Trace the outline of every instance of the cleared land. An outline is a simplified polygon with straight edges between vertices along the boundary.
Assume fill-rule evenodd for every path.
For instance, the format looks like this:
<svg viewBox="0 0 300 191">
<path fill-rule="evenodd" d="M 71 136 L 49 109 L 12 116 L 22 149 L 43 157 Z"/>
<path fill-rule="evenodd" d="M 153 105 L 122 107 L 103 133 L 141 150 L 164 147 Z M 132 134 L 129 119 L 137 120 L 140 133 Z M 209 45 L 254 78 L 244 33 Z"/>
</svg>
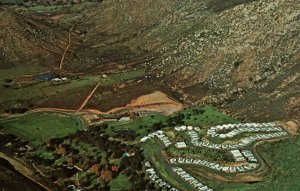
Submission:
<svg viewBox="0 0 300 191">
<path fill-rule="evenodd" d="M 63 137 L 69 134 L 75 133 L 76 131 L 84 129 L 84 123 L 80 117 L 73 115 L 69 115 L 61 113 L 43 112 L 38 112 L 36 113 L 32 113 L 24 115 L 18 117 L 8 118 L 0 121 L 1 125 L 4 127 L 0 129 L 0 132 L 5 133 L 15 134 L 23 139 L 27 140 L 36 145 L 40 145 L 49 139 L 59 137 Z"/>
<path fill-rule="evenodd" d="M 141 111 L 145 111 L 162 112 L 167 114 L 171 114 L 175 112 L 177 112 L 183 109 L 183 105 L 169 98 L 167 95 L 160 91 L 155 91 L 155 92 L 145 95 L 139 97 L 133 100 L 128 104 L 125 107 L 117 108 L 110 110 L 109 113 L 114 113 L 120 111 L 129 109 L 130 111 L 134 111 L 136 112 Z"/>
</svg>

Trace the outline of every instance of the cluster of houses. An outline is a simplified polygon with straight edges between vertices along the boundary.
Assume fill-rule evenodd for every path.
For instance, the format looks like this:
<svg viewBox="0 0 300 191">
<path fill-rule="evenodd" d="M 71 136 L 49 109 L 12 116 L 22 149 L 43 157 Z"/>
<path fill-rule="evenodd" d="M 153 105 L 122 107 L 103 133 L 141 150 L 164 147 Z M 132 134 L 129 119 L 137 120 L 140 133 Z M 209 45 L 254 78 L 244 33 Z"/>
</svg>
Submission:
<svg viewBox="0 0 300 191">
<path fill-rule="evenodd" d="M 146 136 L 140 139 L 142 140 L 139 141 L 143 142 L 147 142 L 146 141 L 155 137 L 156 137 L 162 141 L 165 146 L 165 147 L 169 147 L 172 143 L 171 142 L 168 138 L 164 133 L 164 132 L 160 130 L 158 131 L 157 131 L 153 133 L 149 134 Z"/>
<path fill-rule="evenodd" d="M 232 150 L 230 151 L 234 158 L 236 162 L 241 162 L 245 160 L 245 159 L 243 155 L 239 150 L 235 149 L 236 150 Z"/>
<path fill-rule="evenodd" d="M 196 131 L 200 131 L 200 127 L 186 126 L 182 125 L 184 126 L 176 126 L 174 127 L 175 131 L 186 131 L 186 130 L 190 131 L 195 130 Z"/>
<path fill-rule="evenodd" d="M 253 123 L 247 123 L 245 124 L 229 124 L 221 126 L 216 126 L 212 129 L 215 130 L 221 128 L 232 128 L 232 126 L 237 127 L 235 126 L 242 125 L 241 130 L 235 129 L 234 134 L 247 131 L 248 132 L 256 132 L 257 130 L 261 131 L 274 132 L 272 133 L 262 134 L 258 134 L 247 137 L 240 140 L 236 143 L 232 144 L 228 144 L 214 143 L 206 141 L 200 141 L 199 137 L 199 133 L 200 127 L 184 126 L 176 127 L 178 131 L 184 131 L 188 134 L 191 139 L 191 143 L 195 146 L 202 147 L 219 150 L 231 150 L 243 148 L 251 144 L 256 141 L 263 140 L 280 137 L 288 135 L 282 128 L 277 126 L 273 123 L 265 123 L 261 124 Z M 144 137 L 139 141 L 144 142 L 155 137 L 156 137 L 162 141 L 165 147 L 169 147 L 173 143 L 169 139 L 164 133 L 163 131 L 159 130 Z M 185 142 L 178 142 L 174 144 L 176 148 L 186 148 L 187 146 Z M 257 125 L 254 127 L 244 127 L 243 125 L 249 126 L 255 124 Z M 267 127 L 268 125 L 272 125 L 272 127 Z M 210 135 L 212 135 L 212 131 L 210 131 Z M 259 125 L 259 128 L 255 127 Z M 232 133 L 233 131 L 229 132 Z"/>
<path fill-rule="evenodd" d="M 179 167 L 173 167 L 172 170 L 178 175 L 191 185 L 196 189 L 199 191 L 212 191 L 214 190 L 210 188 L 203 184 L 199 181 L 193 177 L 181 168 Z"/>
<path fill-rule="evenodd" d="M 177 158 L 173 158 L 169 159 L 170 163 L 173 164 L 177 164 L 196 165 L 206 167 L 220 172 L 231 173 L 245 172 L 250 171 L 256 169 L 259 165 L 259 164 L 255 162 L 251 163 L 241 163 L 237 165 L 236 163 L 231 165 L 218 164 L 218 163 L 199 159 L 185 158 L 179 157 Z"/>
<path fill-rule="evenodd" d="M 264 140 L 272 138 L 280 137 L 288 135 L 286 134 L 288 133 L 284 131 L 271 133 L 265 134 L 261 134 L 250 136 L 241 140 L 237 143 L 233 144 L 225 144 L 213 143 L 209 142 L 199 141 L 199 136 L 197 132 L 193 131 L 189 131 L 186 133 L 190 136 L 191 140 L 191 143 L 195 146 L 203 147 L 220 150 L 230 150 L 235 149 L 242 148 L 249 145 L 254 142 L 260 140 Z"/>
<path fill-rule="evenodd" d="M 247 146 L 256 141 L 269 139 L 271 138 L 275 138 L 282 137 L 288 135 L 288 133 L 284 131 L 280 132 L 276 132 L 267 134 L 261 134 L 250 136 L 241 140 L 238 144 L 235 144 L 239 147 L 243 147 Z"/>
<path fill-rule="evenodd" d="M 265 131 L 267 131 L 262 128 L 272 127 L 276 127 L 276 124 L 274 123 L 238 123 L 236 124 L 227 124 L 214 126 L 209 128 L 207 132 L 208 135 L 212 137 L 215 137 L 226 138 L 226 137 L 231 138 L 238 134 L 228 134 L 231 132 L 230 130 L 238 130 L 242 129 L 245 130 L 237 133 L 245 132 L 249 131 L 250 132 Z M 230 132 L 226 133 L 217 133 L 221 131 L 222 132 L 230 131 Z M 224 135 L 228 135 L 226 136 L 224 137 Z M 222 135 L 221 137 L 219 136 Z M 276 129 L 275 131 L 277 131 Z"/>
<path fill-rule="evenodd" d="M 212 137 L 217 137 L 225 139 L 226 138 L 232 138 L 237 135 L 244 132 L 263 132 L 282 131 L 282 128 L 273 123 L 246 123 L 242 124 L 228 124 L 215 126 L 208 129 L 207 134 Z M 224 133 L 218 133 L 221 132 L 228 131 L 230 132 Z"/>
<path fill-rule="evenodd" d="M 257 163 L 258 162 L 256 158 L 254 156 L 251 151 L 247 150 L 243 150 L 242 152 L 243 154 L 249 162 L 252 162 Z"/>
<path fill-rule="evenodd" d="M 179 190 L 175 188 L 165 181 L 160 178 L 157 174 L 154 168 L 153 169 L 149 161 L 148 161 L 146 162 L 145 163 L 146 168 L 147 166 L 146 172 L 151 180 L 157 184 L 160 188 L 166 188 L 170 191 L 179 191 Z"/>
<path fill-rule="evenodd" d="M 215 126 L 208 129 L 207 134 L 211 137 L 215 137 L 223 139 L 227 138 L 231 138 L 243 132 L 266 132 L 268 133 L 255 134 L 239 140 L 232 144 L 220 143 L 213 143 L 206 140 L 200 140 L 200 128 L 191 126 L 177 126 L 173 129 L 178 132 L 183 132 L 188 135 L 193 146 L 211 148 L 209 149 L 225 150 L 231 153 L 235 161 L 236 162 L 224 163 L 220 163 L 199 159 L 186 158 L 180 157 L 167 159 L 171 165 L 196 165 L 208 168 L 217 171 L 227 173 L 241 173 L 250 171 L 258 168 L 260 164 L 256 156 L 249 150 L 245 150 L 244 148 L 257 141 L 258 141 L 287 136 L 288 134 L 283 128 L 273 123 L 246 123 L 242 124 L 228 124 Z M 212 189 L 204 185 L 181 168 L 172 166 L 172 170 L 183 179 L 196 189 L 202 191 L 212 191 Z M 150 179 L 162 188 L 166 188 L 170 190 L 176 191 L 178 190 L 159 177 L 154 169 L 148 161 L 145 164 L 147 168 L 146 173 L 149 175 Z M 165 147 L 169 147 L 172 143 L 163 131 L 159 130 L 144 137 L 139 141 L 144 142 L 155 137 L 161 140 Z M 175 147 L 179 149 L 188 147 L 187 143 L 182 141 L 174 143 Z"/>
</svg>

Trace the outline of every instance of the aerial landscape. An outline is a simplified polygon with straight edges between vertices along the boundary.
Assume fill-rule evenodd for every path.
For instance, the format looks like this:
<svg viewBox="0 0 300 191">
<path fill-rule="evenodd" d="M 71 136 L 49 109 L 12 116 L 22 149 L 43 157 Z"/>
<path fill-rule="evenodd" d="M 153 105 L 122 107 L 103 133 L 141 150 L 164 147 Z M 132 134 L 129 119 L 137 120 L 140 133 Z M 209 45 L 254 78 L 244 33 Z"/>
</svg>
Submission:
<svg viewBox="0 0 300 191">
<path fill-rule="evenodd" d="M 300 1 L 298 0 L 0 0 L 0 191 L 264 191 L 300 191 Z"/>
</svg>

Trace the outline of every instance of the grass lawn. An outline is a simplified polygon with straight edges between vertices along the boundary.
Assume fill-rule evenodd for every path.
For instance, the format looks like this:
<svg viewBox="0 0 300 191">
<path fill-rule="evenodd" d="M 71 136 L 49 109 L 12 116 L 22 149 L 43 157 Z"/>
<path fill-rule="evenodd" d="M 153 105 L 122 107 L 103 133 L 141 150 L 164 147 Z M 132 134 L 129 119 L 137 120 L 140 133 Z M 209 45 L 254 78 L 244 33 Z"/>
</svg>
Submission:
<svg viewBox="0 0 300 191">
<path fill-rule="evenodd" d="M 239 123 L 239 121 L 233 118 L 222 113 L 215 108 L 211 106 L 207 106 L 201 107 L 197 105 L 196 105 L 179 112 L 182 113 L 186 116 L 185 117 L 184 121 L 186 125 L 199 126 L 211 126 L 221 124 L 235 123 Z M 200 109 L 204 111 L 202 114 L 198 114 L 193 110 L 200 110 Z"/>
<path fill-rule="evenodd" d="M 32 113 L 13 118 L 9 118 L 0 121 L 1 125 L 5 128 L 0 129 L 0 132 L 5 133 L 9 133 L 14 134 L 22 138 L 31 142 L 35 145 L 39 145 L 43 143 L 47 140 L 53 138 L 59 137 L 63 137 L 69 134 L 75 133 L 76 131 L 84 129 L 84 124 L 81 118 L 77 116 L 70 115 L 58 113 L 48 112 L 39 112 L 37 113 Z"/>
<path fill-rule="evenodd" d="M 117 191 L 130 190 L 131 188 L 131 183 L 129 181 L 127 176 L 122 173 L 120 173 L 117 178 L 111 180 L 109 184 L 110 186 L 110 191 Z"/>
<path fill-rule="evenodd" d="M 149 130 L 153 131 L 153 129 L 151 129 L 153 124 L 161 122 L 164 122 L 167 118 L 168 117 L 162 114 L 158 113 L 157 114 L 153 114 L 145 116 L 139 118 L 129 122 L 112 122 L 109 124 L 109 128 L 106 130 L 109 135 L 114 135 L 113 130 L 117 131 L 120 130 L 126 130 L 126 129 L 130 130 L 134 130 L 139 136 L 140 137 L 144 136 L 148 134 L 147 130 Z"/>
</svg>

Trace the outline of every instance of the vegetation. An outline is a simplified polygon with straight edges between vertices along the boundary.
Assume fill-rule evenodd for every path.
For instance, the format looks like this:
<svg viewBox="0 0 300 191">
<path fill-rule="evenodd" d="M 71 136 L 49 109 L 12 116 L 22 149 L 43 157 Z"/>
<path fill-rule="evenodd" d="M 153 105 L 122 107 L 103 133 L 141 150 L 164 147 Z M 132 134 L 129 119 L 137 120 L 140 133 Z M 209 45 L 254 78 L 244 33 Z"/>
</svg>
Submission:
<svg viewBox="0 0 300 191">
<path fill-rule="evenodd" d="M 170 126 L 183 125 L 183 124 L 187 125 L 203 127 L 207 126 L 211 126 L 220 124 L 233 123 L 238 123 L 239 121 L 218 111 L 218 110 L 211 106 L 207 106 L 201 107 L 199 105 L 195 105 L 193 106 L 185 109 L 169 119 L 169 124 Z"/>
<path fill-rule="evenodd" d="M 300 175 L 297 169 L 299 169 L 300 159 L 299 155 L 300 149 L 299 145 L 300 141 L 299 137 L 295 140 L 286 140 L 274 143 L 267 143 L 263 144 L 258 147 L 258 151 L 270 166 L 270 170 L 267 174 L 263 179 L 263 181 L 251 184 L 247 183 L 243 183 L 233 182 L 235 183 L 228 182 L 224 182 L 213 180 L 208 180 L 204 177 L 197 177 L 201 180 L 210 186 L 217 190 L 224 191 L 232 191 L 230 190 L 239 191 L 251 191 L 262 190 L 279 191 L 283 190 L 290 191 L 298 191 L 300 187 L 299 181 L 295 181 L 300 178 Z"/>
<path fill-rule="evenodd" d="M 117 191 L 130 190 L 131 186 L 130 182 L 127 176 L 122 173 L 120 173 L 116 179 L 114 179 L 109 183 L 110 187 L 110 191 Z"/>
<path fill-rule="evenodd" d="M 203 148 L 195 147 L 190 147 L 186 148 L 178 149 L 173 146 L 167 149 L 169 156 L 177 157 L 194 158 L 198 158 L 207 160 L 212 161 L 221 161 L 234 162 L 234 160 L 231 154 L 225 151 L 222 151 L 210 149 L 202 147 Z"/>
<path fill-rule="evenodd" d="M 233 8 L 235 6 L 243 4 L 252 2 L 258 0 L 209 0 L 207 4 L 207 7 L 211 10 L 215 12 L 220 12 L 229 9 Z"/>
<path fill-rule="evenodd" d="M 128 122 L 111 122 L 108 127 L 106 131 L 108 134 L 114 136 L 118 131 L 127 130 L 134 131 L 136 136 L 139 137 L 145 136 L 148 133 L 159 129 L 162 128 L 163 124 L 166 120 L 168 118 L 164 115 L 159 113 L 154 113 L 144 116 L 140 117 L 132 121 Z"/>
<path fill-rule="evenodd" d="M 158 186 L 151 181 L 145 174 L 143 164 L 148 159 L 157 171 L 159 176 L 174 186 L 183 190 L 192 189 L 188 183 L 184 181 L 173 173 L 170 165 L 166 162 L 164 157 L 166 154 L 174 157 L 178 156 L 223 161 L 233 161 L 232 156 L 225 152 L 203 148 L 192 147 L 184 149 L 177 149 L 172 146 L 164 151 L 162 143 L 156 137 L 138 146 L 134 144 L 140 137 L 163 128 L 170 139 L 178 139 L 170 129 L 176 124 L 194 125 L 203 127 L 223 123 L 234 123 L 238 121 L 217 111 L 214 107 L 207 106 L 203 107 L 193 106 L 170 117 L 159 114 L 154 114 L 141 117 L 128 122 L 113 122 L 90 127 L 88 131 L 77 132 L 63 137 L 56 135 L 52 137 L 61 137 L 48 140 L 44 137 L 45 144 L 35 144 L 33 152 L 25 152 L 23 147 L 25 143 L 11 135 L 0 135 L 1 150 L 11 153 L 18 152 L 20 156 L 26 156 L 54 181 L 59 182 L 58 188 L 62 188 L 71 183 L 79 185 L 90 189 L 120 191 L 125 190 L 159 190 Z M 263 144 L 257 149 L 272 168 L 264 181 L 252 184 L 223 182 L 213 180 L 209 180 L 204 177 L 197 177 L 200 181 L 217 190 L 229 191 L 230 190 L 245 191 L 264 190 L 297 190 L 300 185 L 295 180 L 300 178 L 297 172 L 300 163 L 300 159 L 297 155 L 299 151 L 300 138 L 274 144 Z M 36 135 L 38 127 L 43 126 L 53 135 L 51 128 L 46 128 L 58 123 L 65 124 L 59 128 L 65 128 L 72 125 L 71 120 L 73 116 L 57 113 L 33 113 L 13 118 L 1 118 L 0 122 L 2 126 L 1 132 L 6 132 L 12 128 L 17 128 L 15 134 L 26 140 L 30 137 Z M 136 132 L 137 136 L 130 139 L 118 136 L 117 132 L 125 129 Z M 187 141 L 184 133 L 178 133 L 179 138 Z M 24 125 L 29 129 L 31 134 L 24 134 Z M 75 165 L 83 170 L 81 171 L 71 168 Z M 42 141 L 38 139 L 32 139 L 34 143 Z M 19 147 L 23 150 L 12 149 Z M 60 134 L 61 130 L 55 129 Z M 8 143 L 13 143 L 8 148 Z"/>
<path fill-rule="evenodd" d="M 89 87 L 95 85 L 98 81 L 101 86 L 107 86 L 115 84 L 120 82 L 138 77 L 143 75 L 145 73 L 141 70 L 137 70 L 135 71 L 131 71 L 125 72 L 118 74 L 114 74 L 108 75 L 105 79 L 101 76 L 87 76 L 77 80 L 73 80 L 69 83 L 62 84 L 58 86 L 52 85 L 51 86 L 51 82 L 41 82 L 30 86 L 24 87 L 20 89 L 7 88 L 0 92 L 0 97 L 1 101 L 8 101 L 14 98 L 14 100 L 23 99 L 31 99 L 39 96 L 44 98 L 44 94 L 49 96 L 69 90 L 84 87 Z M 28 70 L 16 72 L 9 70 L 11 73 L 20 74 L 20 73 L 25 74 L 30 74 L 29 72 L 33 72 L 33 68 L 28 68 Z M 2 72 L 5 73 L 5 70 Z M 0 70 L 0 74 L 2 73 Z"/>
<path fill-rule="evenodd" d="M 34 144 L 37 145 L 41 144 L 52 138 L 61 137 L 74 133 L 79 130 L 84 130 L 84 124 L 81 118 L 77 116 L 69 115 L 60 113 L 44 112 L 38 112 L 36 113 L 32 113 L 12 118 L 8 118 L 0 122 L 3 127 L 0 132 L 5 133 L 9 133 L 14 134 L 24 139 L 29 141 Z"/>
<path fill-rule="evenodd" d="M 157 171 L 160 176 L 165 180 L 166 180 L 172 185 L 176 186 L 176 188 L 180 188 L 182 190 L 192 190 L 192 189 L 189 184 L 183 181 L 178 177 L 176 176 L 172 170 L 170 165 L 166 163 L 165 159 L 163 157 L 162 152 L 163 148 L 161 144 L 157 141 L 153 140 L 151 140 L 142 145 L 142 147 L 144 151 L 145 158 L 150 161 L 153 166 Z"/>
</svg>

